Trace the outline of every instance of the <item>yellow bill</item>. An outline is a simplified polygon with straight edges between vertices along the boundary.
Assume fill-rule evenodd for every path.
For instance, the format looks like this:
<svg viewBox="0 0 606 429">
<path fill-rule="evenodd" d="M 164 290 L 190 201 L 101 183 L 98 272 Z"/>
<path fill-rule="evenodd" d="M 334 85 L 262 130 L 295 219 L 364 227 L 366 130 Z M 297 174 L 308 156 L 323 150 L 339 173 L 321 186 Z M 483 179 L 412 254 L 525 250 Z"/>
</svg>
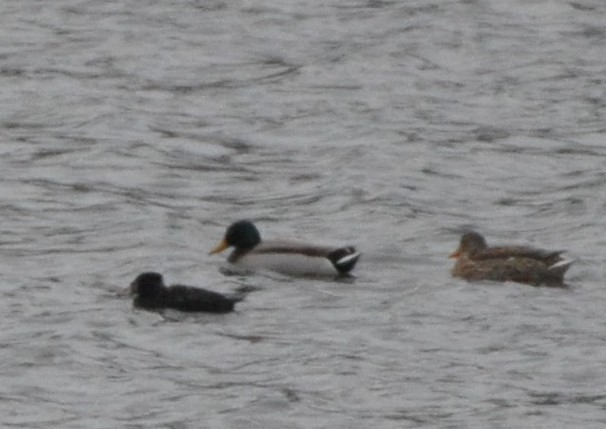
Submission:
<svg viewBox="0 0 606 429">
<path fill-rule="evenodd" d="M 214 249 L 209 252 L 209 255 L 219 253 L 231 246 L 229 244 L 224 238 Z"/>
</svg>

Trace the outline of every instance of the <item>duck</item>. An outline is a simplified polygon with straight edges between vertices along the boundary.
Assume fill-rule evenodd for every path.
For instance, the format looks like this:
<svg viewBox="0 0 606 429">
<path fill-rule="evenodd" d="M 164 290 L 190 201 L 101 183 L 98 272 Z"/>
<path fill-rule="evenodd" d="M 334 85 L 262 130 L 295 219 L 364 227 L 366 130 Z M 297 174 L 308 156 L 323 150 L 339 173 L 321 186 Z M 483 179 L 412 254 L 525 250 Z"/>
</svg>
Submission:
<svg viewBox="0 0 606 429">
<path fill-rule="evenodd" d="M 187 312 L 227 313 L 233 311 L 235 304 L 244 298 L 238 295 L 229 296 L 213 291 L 196 287 L 181 285 L 166 286 L 162 275 L 156 272 L 145 272 L 140 274 L 131 282 L 129 290 L 133 298 L 134 307 L 150 310 L 172 309 Z"/>
<path fill-rule="evenodd" d="M 468 231 L 463 234 L 458 247 L 449 257 L 456 258 L 456 262 L 451 272 L 452 276 L 472 281 L 490 280 L 500 282 L 510 281 L 537 286 L 565 286 L 564 275 L 574 261 L 563 257 L 564 251 L 560 250 L 554 251 L 516 245 L 489 247 L 483 235 L 475 231 Z"/>
<path fill-rule="evenodd" d="M 273 240 L 263 241 L 257 228 L 250 220 L 240 220 L 231 224 L 227 229 L 223 238 L 215 248 L 208 253 L 212 255 L 219 253 L 230 247 L 235 248 L 226 260 L 231 264 L 248 271 L 266 270 L 289 276 L 308 277 L 330 277 L 349 276 L 362 254 L 352 246 L 325 246 L 285 240 Z"/>
</svg>

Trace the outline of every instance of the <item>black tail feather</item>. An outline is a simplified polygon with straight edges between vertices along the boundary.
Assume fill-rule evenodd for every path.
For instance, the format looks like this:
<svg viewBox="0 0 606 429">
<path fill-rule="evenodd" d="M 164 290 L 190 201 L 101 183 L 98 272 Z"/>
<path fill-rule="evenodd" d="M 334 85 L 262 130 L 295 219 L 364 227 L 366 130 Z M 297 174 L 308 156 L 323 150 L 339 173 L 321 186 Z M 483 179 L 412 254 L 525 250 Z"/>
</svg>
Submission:
<svg viewBox="0 0 606 429">
<path fill-rule="evenodd" d="M 328 258 L 340 274 L 345 274 L 352 270 L 355 266 L 361 255 L 353 246 L 348 246 L 333 250 L 328 256 Z"/>
</svg>

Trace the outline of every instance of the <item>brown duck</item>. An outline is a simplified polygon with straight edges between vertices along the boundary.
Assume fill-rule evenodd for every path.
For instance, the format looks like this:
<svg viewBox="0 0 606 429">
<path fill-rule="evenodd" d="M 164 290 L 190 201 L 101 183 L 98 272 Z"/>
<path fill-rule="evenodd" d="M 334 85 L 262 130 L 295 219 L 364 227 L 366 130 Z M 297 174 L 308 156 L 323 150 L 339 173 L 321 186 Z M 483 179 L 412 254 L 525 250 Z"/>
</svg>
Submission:
<svg viewBox="0 0 606 429">
<path fill-rule="evenodd" d="M 489 247 L 482 235 L 473 231 L 463 233 L 458 249 L 448 257 L 457 259 L 451 272 L 454 277 L 459 277 L 469 281 L 491 280 L 496 281 L 511 281 L 533 285 L 560 286 L 565 286 L 564 275 L 574 260 L 564 259 L 561 255 L 564 251 L 552 251 L 523 246 L 509 246 Z"/>
</svg>

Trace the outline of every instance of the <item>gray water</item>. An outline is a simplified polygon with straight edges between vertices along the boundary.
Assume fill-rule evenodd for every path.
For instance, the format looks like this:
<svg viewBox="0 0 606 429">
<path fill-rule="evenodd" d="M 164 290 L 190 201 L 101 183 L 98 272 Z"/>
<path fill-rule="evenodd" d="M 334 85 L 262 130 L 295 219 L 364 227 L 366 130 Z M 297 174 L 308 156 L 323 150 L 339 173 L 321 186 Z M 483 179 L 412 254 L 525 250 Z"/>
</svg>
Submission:
<svg viewBox="0 0 606 429">
<path fill-rule="evenodd" d="M 606 178 L 606 3 L 601 0 L 331 1 L 68 1 L 0 0 L 0 321 L 0 426 L 14 428 L 602 428 L 606 425 L 605 240 Z M 351 282 L 301 280 L 269 275 L 223 276 L 224 256 L 207 256 L 230 222 L 242 218 L 253 218 L 266 238 L 289 237 L 330 244 L 354 244 L 364 253 Z M 517 284 L 467 283 L 451 277 L 449 255 L 467 227 L 482 231 L 490 243 L 515 243 L 567 250 L 576 261 L 568 275 L 569 289 L 535 288 Z M 117 294 L 142 270 L 162 271 L 167 280 L 228 292 L 242 287 L 257 288 L 229 315 L 158 314 L 133 309 L 130 300 Z"/>
</svg>

